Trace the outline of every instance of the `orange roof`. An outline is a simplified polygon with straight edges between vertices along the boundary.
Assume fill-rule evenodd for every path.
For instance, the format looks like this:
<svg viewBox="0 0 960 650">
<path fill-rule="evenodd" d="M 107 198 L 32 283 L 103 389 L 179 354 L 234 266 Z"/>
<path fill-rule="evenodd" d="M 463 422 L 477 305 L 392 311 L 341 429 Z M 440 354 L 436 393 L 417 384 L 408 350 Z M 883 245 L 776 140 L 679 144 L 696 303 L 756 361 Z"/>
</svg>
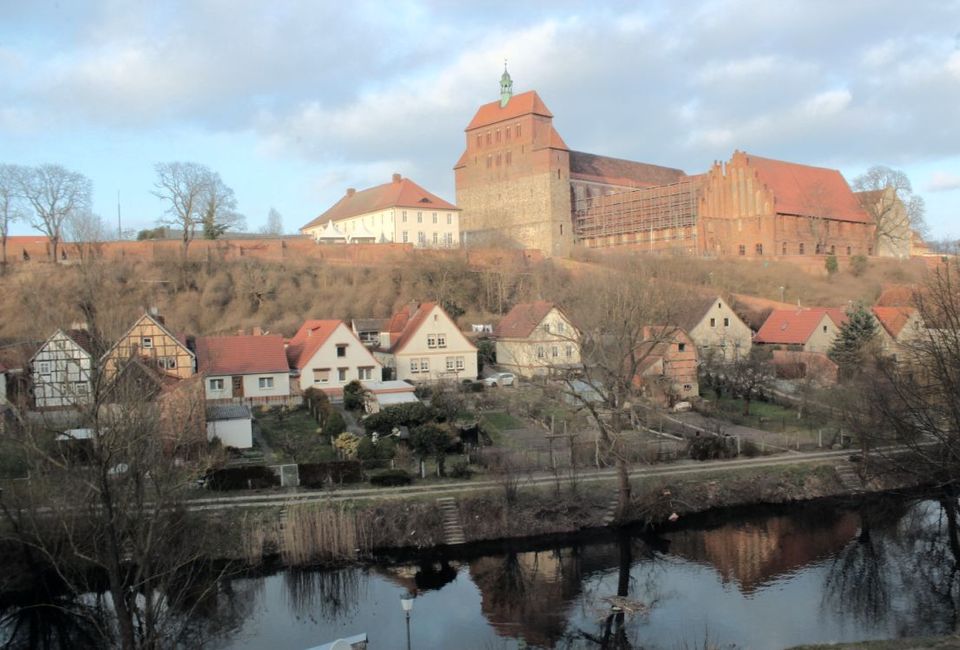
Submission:
<svg viewBox="0 0 960 650">
<path fill-rule="evenodd" d="M 889 307 L 875 306 L 871 308 L 872 312 L 876 318 L 888 333 L 895 339 L 897 338 L 910 319 L 917 311 L 911 307 Z"/>
<path fill-rule="evenodd" d="M 827 218 L 837 220 L 866 223 L 870 222 L 870 218 L 840 172 L 836 170 L 764 158 L 747 154 L 739 154 L 746 157 L 747 164 L 756 171 L 758 180 L 772 190 L 775 198 L 775 211 L 780 214 L 786 214 Z"/>
<path fill-rule="evenodd" d="M 570 151 L 570 170 L 571 178 L 631 186 L 655 186 L 671 184 L 685 178 L 685 173 L 681 170 L 661 166 L 590 154 L 582 152 Z"/>
<path fill-rule="evenodd" d="M 437 306 L 437 302 L 409 303 L 392 316 L 387 326 L 387 332 L 389 332 L 390 345 L 389 352 L 399 352 L 416 332 L 426 319 L 432 309 Z"/>
<path fill-rule="evenodd" d="M 284 341 L 281 336 L 235 336 L 201 337 L 196 340 L 196 346 L 199 371 L 212 375 L 232 375 L 287 372 L 289 368 L 284 349 Z"/>
<path fill-rule="evenodd" d="M 286 354 L 290 368 L 302 369 L 313 355 L 343 322 L 339 320 L 307 320 L 288 342 Z"/>
<path fill-rule="evenodd" d="M 536 301 L 529 303 L 520 303 L 516 305 L 504 316 L 495 329 L 494 335 L 499 338 L 524 338 L 530 336 L 535 329 L 555 306 L 553 302 L 543 301 Z"/>
<path fill-rule="evenodd" d="M 459 210 L 456 206 L 429 192 L 411 180 L 396 174 L 392 182 L 359 191 L 350 191 L 333 206 L 300 229 L 310 228 L 325 224 L 330 221 L 337 221 L 389 208 L 408 208 L 426 210 L 444 209 L 449 210 Z"/>
<path fill-rule="evenodd" d="M 917 288 L 909 285 L 889 285 L 884 287 L 880 295 L 875 302 L 879 306 L 892 307 L 911 306 L 914 302 Z"/>
<path fill-rule="evenodd" d="M 758 343 L 783 344 L 804 344 L 814 332 L 824 316 L 828 316 L 839 328 L 847 319 L 844 310 L 839 308 L 818 308 L 809 308 L 780 309 L 773 310 L 758 332 L 754 340 Z"/>
<path fill-rule="evenodd" d="M 530 114 L 534 114 L 552 118 L 552 114 L 535 91 L 529 91 L 512 96 L 505 107 L 501 107 L 499 100 L 491 102 L 480 107 L 466 129 L 467 131 Z"/>
</svg>

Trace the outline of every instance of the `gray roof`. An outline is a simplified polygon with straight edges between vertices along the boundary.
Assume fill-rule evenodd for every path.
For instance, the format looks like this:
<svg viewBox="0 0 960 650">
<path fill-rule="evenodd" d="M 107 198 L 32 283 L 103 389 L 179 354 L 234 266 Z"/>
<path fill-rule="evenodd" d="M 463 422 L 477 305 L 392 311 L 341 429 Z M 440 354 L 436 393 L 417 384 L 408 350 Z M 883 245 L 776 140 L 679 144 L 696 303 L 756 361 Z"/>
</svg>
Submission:
<svg viewBox="0 0 960 650">
<path fill-rule="evenodd" d="M 252 414 L 249 406 L 242 404 L 224 404 L 218 405 L 208 406 L 206 410 L 206 421 L 217 421 L 243 419 L 252 419 Z"/>
<path fill-rule="evenodd" d="M 379 332 L 383 331 L 388 322 L 388 319 L 366 318 L 355 318 L 352 322 L 355 331 L 372 331 Z"/>
</svg>

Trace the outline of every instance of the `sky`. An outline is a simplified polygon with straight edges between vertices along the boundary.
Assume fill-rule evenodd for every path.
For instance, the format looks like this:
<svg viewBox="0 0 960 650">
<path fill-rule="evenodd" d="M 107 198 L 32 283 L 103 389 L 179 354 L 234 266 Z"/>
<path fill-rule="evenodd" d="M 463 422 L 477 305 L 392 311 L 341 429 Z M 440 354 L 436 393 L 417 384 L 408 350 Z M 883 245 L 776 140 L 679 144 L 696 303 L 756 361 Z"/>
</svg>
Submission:
<svg viewBox="0 0 960 650">
<path fill-rule="evenodd" d="M 447 200 L 455 200 L 453 167 L 465 145 L 464 129 L 479 105 L 499 98 L 499 79 L 506 58 L 516 93 L 535 89 L 554 115 L 554 125 L 571 149 L 702 172 L 737 149 L 757 155 L 840 169 L 849 181 L 875 164 L 903 170 L 926 201 L 931 238 L 960 238 L 960 0 L 727 0 L 643 2 L 520 2 L 515 0 L 394 2 L 206 0 L 58 0 L 0 0 L 0 162 L 30 165 L 55 162 L 90 177 L 94 185 L 94 211 L 116 224 L 118 197 L 124 230 L 155 226 L 166 206 L 152 194 L 156 162 L 191 161 L 209 165 L 233 188 L 251 231 L 263 226 L 271 206 L 281 213 L 286 231 L 293 232 L 340 199 L 347 187 L 363 188 L 384 183 L 397 171 Z M 16 234 L 35 232 L 21 223 Z"/>
</svg>

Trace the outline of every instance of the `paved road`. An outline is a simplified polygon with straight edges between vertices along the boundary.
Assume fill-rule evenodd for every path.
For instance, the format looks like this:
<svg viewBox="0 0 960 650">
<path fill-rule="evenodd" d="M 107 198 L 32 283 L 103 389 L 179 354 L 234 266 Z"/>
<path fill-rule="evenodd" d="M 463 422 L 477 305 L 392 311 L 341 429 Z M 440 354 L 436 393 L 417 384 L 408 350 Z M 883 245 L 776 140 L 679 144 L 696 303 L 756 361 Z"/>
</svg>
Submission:
<svg viewBox="0 0 960 650">
<path fill-rule="evenodd" d="M 494 478 L 477 481 L 422 485 L 396 488 L 368 488 L 230 496 L 193 499 L 189 502 L 188 509 L 195 511 L 282 506 L 300 503 L 329 502 L 363 499 L 398 499 L 446 496 L 482 490 L 493 490 L 502 488 L 502 483 Z M 703 462 L 689 461 L 668 465 L 639 467 L 631 470 L 630 475 L 632 479 L 682 476 L 785 465 L 834 463 L 848 457 L 851 451 L 841 450 L 758 458 Z M 616 469 L 591 470 L 583 469 L 575 479 L 580 483 L 610 481 L 616 478 Z M 557 479 L 550 473 L 529 474 L 522 482 L 522 487 L 528 487 L 553 484 Z M 571 480 L 561 476 L 560 480 L 565 483 Z"/>
</svg>

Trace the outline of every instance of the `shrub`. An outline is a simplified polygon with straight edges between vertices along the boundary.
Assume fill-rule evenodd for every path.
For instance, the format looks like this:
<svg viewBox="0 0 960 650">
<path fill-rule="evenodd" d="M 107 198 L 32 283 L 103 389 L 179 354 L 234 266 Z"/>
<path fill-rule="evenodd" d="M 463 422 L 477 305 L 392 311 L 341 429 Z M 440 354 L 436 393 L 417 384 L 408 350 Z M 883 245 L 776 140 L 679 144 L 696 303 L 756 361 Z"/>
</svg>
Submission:
<svg viewBox="0 0 960 650">
<path fill-rule="evenodd" d="M 333 442 L 333 447 L 338 450 L 341 454 L 349 459 L 352 459 L 357 457 L 361 439 L 353 433 L 347 432 L 342 432 Z"/>
<path fill-rule="evenodd" d="M 242 467 L 233 467 L 216 470 L 208 477 L 208 485 L 211 489 L 218 490 L 259 489 L 280 486 L 279 477 L 269 468 L 265 466 L 244 466 Z"/>
<path fill-rule="evenodd" d="M 690 458 L 700 461 L 730 457 L 736 455 L 736 443 L 734 438 L 722 436 L 699 436 L 689 440 L 687 450 Z"/>
<path fill-rule="evenodd" d="M 365 405 L 365 395 L 366 391 L 358 380 L 353 380 L 344 386 L 343 393 L 344 406 L 347 410 L 354 411 L 363 409 Z"/>
<path fill-rule="evenodd" d="M 831 276 L 837 272 L 838 268 L 838 261 L 836 255 L 831 254 L 825 258 L 825 267 L 829 275 Z"/>
<path fill-rule="evenodd" d="M 396 448 L 396 444 L 392 438 L 380 438 L 375 444 L 370 437 L 362 437 L 357 448 L 357 457 L 362 460 L 366 461 L 371 460 L 388 460 L 393 458 Z"/>
<path fill-rule="evenodd" d="M 464 460 L 459 460 L 454 463 L 451 468 L 449 474 L 450 477 L 460 479 L 471 479 L 473 472 L 470 468 L 468 463 Z"/>
<path fill-rule="evenodd" d="M 311 488 L 321 488 L 328 484 L 356 483 L 363 481 L 361 463 L 355 460 L 331 461 L 315 463 L 303 463 L 298 465 L 299 477 L 301 486 Z"/>
<path fill-rule="evenodd" d="M 850 271 L 854 276 L 858 277 L 864 274 L 868 267 L 868 260 L 866 256 L 860 255 L 856 255 L 851 258 L 850 263 Z"/>
<path fill-rule="evenodd" d="M 433 393 L 432 386 L 421 384 L 416 386 L 414 391 L 414 395 L 418 398 L 422 400 L 430 398 Z"/>
<path fill-rule="evenodd" d="M 326 419 L 323 426 L 322 434 L 332 439 L 337 437 L 341 434 L 346 431 L 346 424 L 342 416 L 338 411 L 334 410 Z"/>
<path fill-rule="evenodd" d="M 400 469 L 392 469 L 378 472 L 370 476 L 370 484 L 383 487 L 411 485 L 413 478 L 407 471 Z"/>
<path fill-rule="evenodd" d="M 400 404 L 386 407 L 379 412 L 369 416 L 363 420 L 364 429 L 368 434 L 375 431 L 384 434 L 389 434 L 394 428 L 399 426 L 416 427 L 436 419 L 436 410 L 421 403 L 411 403 L 409 404 Z"/>
<path fill-rule="evenodd" d="M 759 448 L 753 440 L 749 440 L 749 439 L 742 442 L 741 447 L 741 455 L 751 458 L 758 456 L 761 453 Z"/>
</svg>

